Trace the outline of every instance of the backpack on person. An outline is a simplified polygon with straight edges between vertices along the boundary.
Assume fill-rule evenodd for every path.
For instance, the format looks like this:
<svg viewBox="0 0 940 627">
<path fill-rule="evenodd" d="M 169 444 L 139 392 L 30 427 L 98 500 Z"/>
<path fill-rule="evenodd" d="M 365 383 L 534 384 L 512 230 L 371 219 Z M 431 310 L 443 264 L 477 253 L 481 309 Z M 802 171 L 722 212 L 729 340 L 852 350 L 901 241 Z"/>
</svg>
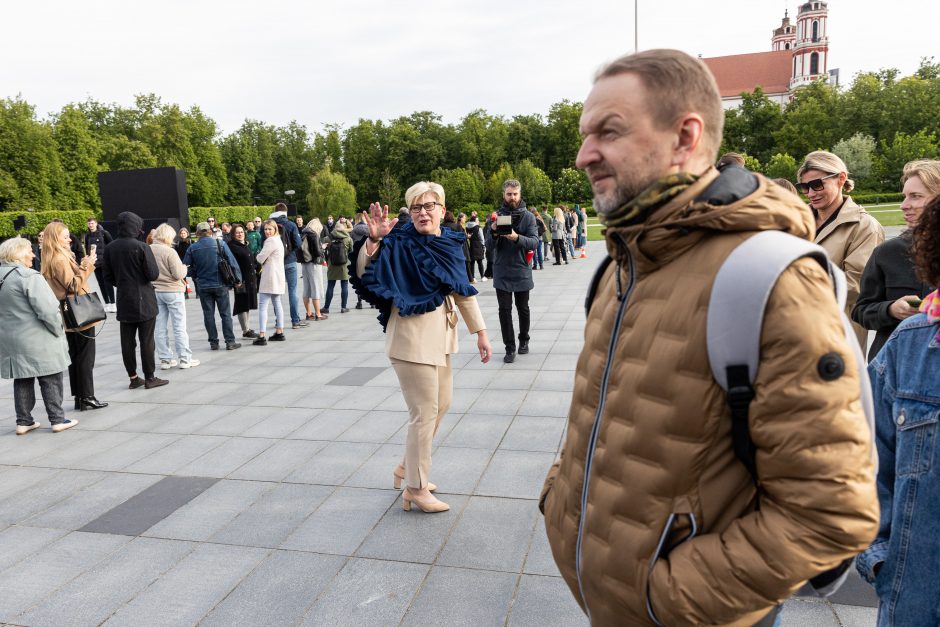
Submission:
<svg viewBox="0 0 940 627">
<path fill-rule="evenodd" d="M 311 263 L 313 260 L 307 234 L 305 233 L 301 235 L 301 245 L 297 252 L 297 260 L 301 263 Z"/>
<path fill-rule="evenodd" d="M 337 237 L 333 237 L 329 244 L 328 259 L 330 265 L 337 266 L 345 266 L 348 262 L 348 252 L 346 248 L 344 238 Z"/>
<path fill-rule="evenodd" d="M 749 431 L 749 407 L 755 396 L 754 386 L 760 361 L 760 339 L 767 302 L 779 277 L 792 263 L 804 257 L 812 258 L 824 268 L 832 281 L 847 344 L 851 347 L 859 376 L 860 398 L 871 434 L 875 432 L 872 392 L 866 364 L 851 324 L 845 314 L 846 284 L 844 273 L 831 262 L 823 247 L 780 231 L 764 231 L 749 238 L 734 249 L 719 269 L 711 291 L 706 324 L 706 339 L 710 368 L 717 383 L 725 392 L 731 415 L 733 451 L 757 485 L 756 450 Z M 848 576 L 853 559 L 848 559 L 838 566 L 811 579 L 810 584 L 819 596 L 829 597 L 839 589 Z M 586 311 L 589 312 L 603 275 L 612 260 L 608 255 L 602 262 L 591 282 L 586 300 Z M 821 376 L 839 376 L 845 366 L 837 356 L 824 356 L 819 365 Z"/>
<path fill-rule="evenodd" d="M 293 252 L 297 250 L 288 228 L 280 223 L 278 223 L 278 229 L 281 241 L 285 249 L 285 258 Z"/>
</svg>

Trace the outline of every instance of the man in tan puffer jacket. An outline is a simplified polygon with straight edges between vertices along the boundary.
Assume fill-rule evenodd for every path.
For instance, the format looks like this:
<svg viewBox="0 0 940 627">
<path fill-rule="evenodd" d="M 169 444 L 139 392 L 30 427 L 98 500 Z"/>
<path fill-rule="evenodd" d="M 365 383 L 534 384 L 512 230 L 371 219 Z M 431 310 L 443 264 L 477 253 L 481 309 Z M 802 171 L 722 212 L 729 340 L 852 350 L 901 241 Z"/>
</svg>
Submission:
<svg viewBox="0 0 940 627">
<path fill-rule="evenodd" d="M 858 373 L 828 276 L 815 260 L 799 259 L 781 275 L 768 301 L 761 340 L 761 360 L 749 413 L 750 435 L 755 445 L 758 487 L 733 452 L 730 415 L 725 395 L 711 375 L 706 348 L 706 317 L 711 288 L 717 271 L 735 246 L 762 230 L 781 230 L 812 241 L 814 217 L 800 199 L 764 178 L 736 167 L 721 175 L 712 167 L 721 139 L 723 112 L 714 79 L 700 61 L 678 51 L 652 50 L 622 58 L 601 70 L 580 119 L 583 143 L 576 162 L 590 177 L 612 262 L 600 277 L 586 325 L 562 456 L 549 472 L 540 502 L 553 555 L 573 594 L 595 626 L 648 625 L 755 625 L 809 579 L 836 566 L 866 547 L 877 531 L 878 515 L 871 435 L 861 408 Z M 821 376 L 818 366 L 823 358 L 845 365 L 839 376 Z"/>
</svg>

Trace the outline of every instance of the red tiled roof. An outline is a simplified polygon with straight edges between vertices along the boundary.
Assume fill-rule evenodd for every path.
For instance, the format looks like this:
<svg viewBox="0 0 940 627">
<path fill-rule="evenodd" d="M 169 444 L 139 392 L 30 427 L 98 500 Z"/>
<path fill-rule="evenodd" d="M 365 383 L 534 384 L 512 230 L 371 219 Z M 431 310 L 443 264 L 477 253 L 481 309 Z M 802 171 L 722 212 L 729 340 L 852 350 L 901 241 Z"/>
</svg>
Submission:
<svg viewBox="0 0 940 627">
<path fill-rule="evenodd" d="M 765 94 L 778 94 L 788 92 L 791 75 L 792 54 L 791 50 L 765 52 L 734 55 L 702 59 L 715 76 L 722 98 L 738 96 L 742 92 L 751 92 L 757 85 L 761 86 Z"/>
</svg>

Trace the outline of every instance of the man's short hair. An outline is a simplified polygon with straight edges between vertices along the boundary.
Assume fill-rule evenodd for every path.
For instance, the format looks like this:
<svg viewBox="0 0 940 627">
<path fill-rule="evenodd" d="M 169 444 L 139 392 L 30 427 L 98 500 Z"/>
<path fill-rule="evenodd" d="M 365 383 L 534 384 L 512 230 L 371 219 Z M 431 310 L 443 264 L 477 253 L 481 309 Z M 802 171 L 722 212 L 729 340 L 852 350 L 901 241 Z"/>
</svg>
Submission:
<svg viewBox="0 0 940 627">
<path fill-rule="evenodd" d="M 669 49 L 653 49 L 623 56 L 600 69 L 594 81 L 626 73 L 636 74 L 648 91 L 648 109 L 654 121 L 661 129 L 670 127 L 684 114 L 692 112 L 699 114 L 704 122 L 704 149 L 709 162 L 714 161 L 722 140 L 724 113 L 716 81 L 704 62 L 681 51 Z"/>
<path fill-rule="evenodd" d="M 503 182 L 502 189 L 503 193 L 508 189 L 512 188 L 513 189 L 519 189 L 521 192 L 521 184 L 518 180 L 514 179 L 509 179 Z"/>
<path fill-rule="evenodd" d="M 275 206 L 274 211 L 277 212 L 287 212 L 288 208 L 286 204 L 282 202 L 278 202 Z"/>
<path fill-rule="evenodd" d="M 720 157 L 716 165 L 717 169 L 722 170 L 730 165 L 734 165 L 744 167 L 746 162 L 744 156 L 736 152 L 727 152 Z"/>
</svg>

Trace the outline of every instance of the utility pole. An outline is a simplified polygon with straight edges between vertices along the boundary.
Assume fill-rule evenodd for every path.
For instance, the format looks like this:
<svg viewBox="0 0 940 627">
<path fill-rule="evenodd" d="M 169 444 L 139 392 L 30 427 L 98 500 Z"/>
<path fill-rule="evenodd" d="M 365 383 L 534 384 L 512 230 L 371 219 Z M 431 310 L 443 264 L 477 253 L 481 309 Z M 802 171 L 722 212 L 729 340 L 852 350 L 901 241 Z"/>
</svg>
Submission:
<svg viewBox="0 0 940 627">
<path fill-rule="evenodd" d="M 635 0 L 635 18 L 634 23 L 635 27 L 634 40 L 634 53 L 639 52 L 638 41 L 638 4 L 639 0 Z"/>
</svg>

